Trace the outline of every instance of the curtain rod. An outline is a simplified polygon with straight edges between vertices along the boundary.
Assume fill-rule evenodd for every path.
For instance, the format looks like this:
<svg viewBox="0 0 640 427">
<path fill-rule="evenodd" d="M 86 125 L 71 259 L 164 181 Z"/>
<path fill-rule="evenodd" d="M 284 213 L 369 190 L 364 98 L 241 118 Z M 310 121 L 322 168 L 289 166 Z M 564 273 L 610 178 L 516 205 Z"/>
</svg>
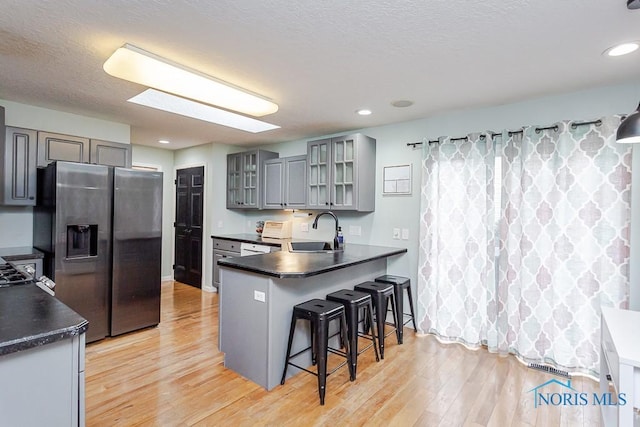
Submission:
<svg viewBox="0 0 640 427">
<path fill-rule="evenodd" d="M 598 119 L 599 120 L 579 122 L 577 121 L 570 123 L 570 128 L 575 129 L 579 126 L 595 124 L 596 126 L 600 126 L 602 124 L 602 120 Z M 438 139 L 434 140 L 430 140 L 410 143 L 406 143 L 407 146 L 414 148 L 417 146 L 423 145 L 423 143 L 439 143 Z M 539 133 L 545 130 L 553 130 L 557 132 L 559 128 L 557 124 L 549 127 L 536 127 L 534 132 Z M 450 138 L 450 141 L 467 140 L 468 138 L 467 136 L 463 137 Z M 517 133 L 523 133 L 523 129 L 508 132 L 509 136 L 511 136 Z M 503 134 L 501 133 L 488 132 L 493 137 L 500 136 Z M 481 139 L 485 139 L 487 135 L 482 133 L 480 136 Z"/>
</svg>

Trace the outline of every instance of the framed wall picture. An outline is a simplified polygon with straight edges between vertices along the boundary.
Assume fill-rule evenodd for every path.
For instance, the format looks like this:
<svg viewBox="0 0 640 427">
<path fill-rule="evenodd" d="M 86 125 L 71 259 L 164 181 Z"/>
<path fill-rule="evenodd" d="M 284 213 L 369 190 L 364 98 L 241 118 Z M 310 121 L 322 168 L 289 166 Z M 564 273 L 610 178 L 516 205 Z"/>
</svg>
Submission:
<svg viewBox="0 0 640 427">
<path fill-rule="evenodd" d="M 383 168 L 383 195 L 410 195 L 412 191 L 412 164 L 407 165 L 387 166 Z"/>
</svg>

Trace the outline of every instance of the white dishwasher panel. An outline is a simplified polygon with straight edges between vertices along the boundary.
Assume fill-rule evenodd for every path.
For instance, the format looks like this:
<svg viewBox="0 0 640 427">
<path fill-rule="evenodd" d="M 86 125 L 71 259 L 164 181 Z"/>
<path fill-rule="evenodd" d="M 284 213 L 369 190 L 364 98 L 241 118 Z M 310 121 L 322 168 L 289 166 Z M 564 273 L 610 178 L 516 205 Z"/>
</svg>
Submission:
<svg viewBox="0 0 640 427">
<path fill-rule="evenodd" d="M 271 246 L 262 245 L 249 243 L 241 243 L 240 250 L 240 256 L 246 256 L 260 254 L 270 253 L 272 248 Z"/>
</svg>

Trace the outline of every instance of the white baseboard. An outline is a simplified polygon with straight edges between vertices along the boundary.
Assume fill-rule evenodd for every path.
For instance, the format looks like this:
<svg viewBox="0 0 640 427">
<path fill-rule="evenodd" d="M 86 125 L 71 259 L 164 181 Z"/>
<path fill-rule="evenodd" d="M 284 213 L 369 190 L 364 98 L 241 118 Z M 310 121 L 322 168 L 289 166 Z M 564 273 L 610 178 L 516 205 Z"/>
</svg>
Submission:
<svg viewBox="0 0 640 427">
<path fill-rule="evenodd" d="M 169 276 L 163 276 L 161 277 L 161 281 L 173 281 L 174 279 L 172 275 L 167 275 Z"/>
<path fill-rule="evenodd" d="M 201 287 L 202 291 L 207 292 L 213 293 L 217 293 L 217 288 L 214 287 L 210 285 L 209 286 L 205 285 Z"/>
</svg>

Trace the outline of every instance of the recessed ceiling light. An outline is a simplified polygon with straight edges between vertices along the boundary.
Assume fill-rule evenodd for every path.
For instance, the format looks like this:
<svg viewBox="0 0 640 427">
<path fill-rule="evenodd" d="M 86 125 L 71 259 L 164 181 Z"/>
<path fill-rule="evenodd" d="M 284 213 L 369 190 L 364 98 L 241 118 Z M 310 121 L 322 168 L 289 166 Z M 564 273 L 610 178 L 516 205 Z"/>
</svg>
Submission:
<svg viewBox="0 0 640 427">
<path fill-rule="evenodd" d="M 609 48 L 602 53 L 613 57 L 625 55 L 633 52 L 637 50 L 640 46 L 639 42 L 633 41 L 635 42 L 629 42 L 620 44 Z"/>
<path fill-rule="evenodd" d="M 279 128 L 279 126 L 219 109 L 214 107 L 173 95 L 152 89 L 147 90 L 131 98 L 127 101 L 137 104 L 169 112 L 180 115 L 205 121 L 249 132 L 256 133 Z"/>
<path fill-rule="evenodd" d="M 110 58 L 104 63 L 103 68 L 110 75 L 149 87 L 216 106 L 254 116 L 261 116 L 274 113 L 278 110 L 278 105 L 261 96 L 202 73 L 185 67 L 129 44 L 126 44 L 114 52 Z"/>
<path fill-rule="evenodd" d="M 158 143 L 163 144 L 168 144 L 171 142 L 167 140 L 159 140 Z"/>
<path fill-rule="evenodd" d="M 398 108 L 405 108 L 410 106 L 413 105 L 413 101 L 407 100 L 399 100 L 391 102 L 391 105 Z"/>
<path fill-rule="evenodd" d="M 372 114 L 372 111 L 367 109 L 359 109 L 361 110 L 357 110 L 356 113 L 363 116 L 370 115 Z"/>
</svg>

